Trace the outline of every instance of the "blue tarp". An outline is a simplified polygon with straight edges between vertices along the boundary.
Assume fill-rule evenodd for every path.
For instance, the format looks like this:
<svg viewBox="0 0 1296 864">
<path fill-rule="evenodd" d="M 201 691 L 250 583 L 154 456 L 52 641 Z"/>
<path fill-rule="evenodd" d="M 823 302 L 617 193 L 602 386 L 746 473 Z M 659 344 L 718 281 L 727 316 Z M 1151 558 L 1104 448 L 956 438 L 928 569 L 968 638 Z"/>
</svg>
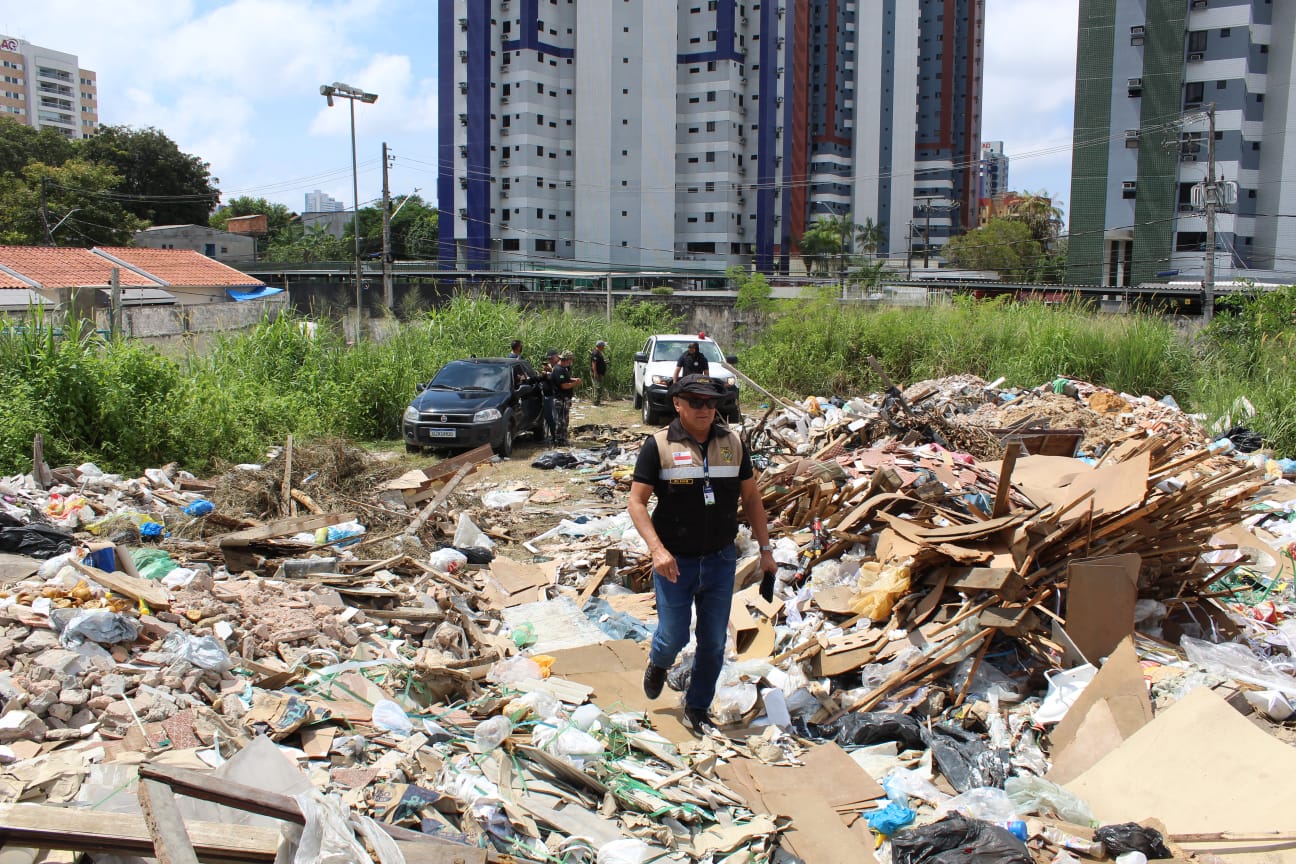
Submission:
<svg viewBox="0 0 1296 864">
<path fill-rule="evenodd" d="M 244 290 L 231 288 L 227 289 L 227 293 L 234 301 L 242 301 L 260 299 L 280 293 L 285 289 L 262 285 Z"/>
</svg>

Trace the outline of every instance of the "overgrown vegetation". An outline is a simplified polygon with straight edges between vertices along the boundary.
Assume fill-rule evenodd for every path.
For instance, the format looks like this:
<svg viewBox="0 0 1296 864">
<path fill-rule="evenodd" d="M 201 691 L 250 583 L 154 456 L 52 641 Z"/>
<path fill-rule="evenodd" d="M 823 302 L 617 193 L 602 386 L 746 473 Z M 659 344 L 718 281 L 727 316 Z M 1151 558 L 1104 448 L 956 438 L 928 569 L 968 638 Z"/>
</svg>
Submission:
<svg viewBox="0 0 1296 864">
<path fill-rule="evenodd" d="M 338 435 L 361 441 L 396 440 L 401 414 L 418 381 L 427 380 L 445 361 L 470 355 L 499 356 L 514 337 L 524 341 L 524 354 L 537 363 L 549 347 L 576 352 L 576 367 L 583 370 L 595 340 L 609 341 L 611 392 L 629 396 L 632 355 L 653 332 L 678 332 L 685 324 L 660 302 L 621 303 L 612 321 L 522 308 L 463 295 L 445 306 L 393 329 L 390 339 L 347 346 L 339 330 L 321 323 L 313 335 L 292 315 L 265 321 L 248 333 L 220 339 L 208 353 L 172 360 L 132 340 L 107 341 L 77 322 L 57 327 L 37 313 L 26 327 L 0 332 L 0 473 L 28 471 L 34 434 L 42 433 L 47 461 L 56 465 L 94 461 L 106 470 L 133 472 L 174 460 L 197 472 L 225 463 L 262 460 L 267 447 L 293 433 L 299 440 Z M 1099 316 L 1079 307 L 957 299 L 948 305 L 916 309 L 843 309 L 836 301 L 781 301 L 761 339 L 741 352 L 746 373 L 784 395 L 861 393 L 880 388 L 864 358 L 875 355 L 898 383 L 963 372 L 1030 388 L 1065 373 L 1134 394 L 1171 395 L 1185 407 L 1256 429 L 1283 455 L 1296 454 L 1295 288 L 1243 298 L 1191 343 L 1164 319 L 1145 315 Z M 1244 419 L 1233 409 L 1239 396 L 1247 397 L 1259 413 Z"/>
</svg>

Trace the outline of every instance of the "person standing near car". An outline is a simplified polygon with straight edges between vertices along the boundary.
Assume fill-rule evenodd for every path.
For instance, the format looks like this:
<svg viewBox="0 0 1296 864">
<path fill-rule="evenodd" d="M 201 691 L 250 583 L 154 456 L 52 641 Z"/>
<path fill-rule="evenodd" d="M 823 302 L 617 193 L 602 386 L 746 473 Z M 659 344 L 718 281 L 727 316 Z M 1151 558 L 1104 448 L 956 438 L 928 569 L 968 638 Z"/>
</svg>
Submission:
<svg viewBox="0 0 1296 864">
<path fill-rule="evenodd" d="M 545 444 L 552 444 L 555 439 L 555 401 L 554 392 L 550 376 L 559 363 L 559 352 L 555 349 L 549 349 L 540 371 L 541 380 L 540 384 L 542 396 L 542 416 Z"/>
<path fill-rule="evenodd" d="M 686 350 L 680 357 L 677 363 L 673 381 L 678 382 L 681 377 L 696 374 L 705 375 L 709 374 L 709 364 L 707 359 L 700 351 L 699 342 L 690 342 Z"/>
<path fill-rule="evenodd" d="M 598 340 L 590 356 L 590 372 L 594 390 L 593 405 L 599 406 L 605 391 L 604 384 L 604 377 L 607 371 L 608 363 L 604 350 L 607 344 L 604 340 Z"/>
<path fill-rule="evenodd" d="M 510 348 L 509 359 L 522 359 L 522 354 L 523 344 L 521 340 L 514 339 L 511 343 Z"/>
<path fill-rule="evenodd" d="M 684 721 L 698 736 L 714 730 L 708 715 L 723 661 L 736 569 L 737 506 L 740 500 L 760 549 L 761 595 L 772 600 L 776 568 L 764 509 L 749 455 L 739 435 L 726 427 L 716 415 L 718 400 L 726 393 L 722 385 L 710 376 L 691 374 L 674 383 L 670 390 L 678 417 L 670 425 L 645 439 L 634 469 L 627 512 L 651 553 L 658 623 L 642 685 L 648 699 L 659 697 L 668 671 L 688 641 L 694 606 L 696 610 L 696 651 L 689 685 L 684 697 Z M 658 504 L 650 516 L 647 505 L 654 494 Z"/>
<path fill-rule="evenodd" d="M 554 445 L 564 447 L 568 446 L 568 428 L 571 404 L 575 388 L 581 384 L 581 379 L 572 376 L 571 368 L 574 357 L 572 351 L 564 351 L 560 356 L 559 361 L 550 374 L 549 378 L 554 395 Z"/>
</svg>

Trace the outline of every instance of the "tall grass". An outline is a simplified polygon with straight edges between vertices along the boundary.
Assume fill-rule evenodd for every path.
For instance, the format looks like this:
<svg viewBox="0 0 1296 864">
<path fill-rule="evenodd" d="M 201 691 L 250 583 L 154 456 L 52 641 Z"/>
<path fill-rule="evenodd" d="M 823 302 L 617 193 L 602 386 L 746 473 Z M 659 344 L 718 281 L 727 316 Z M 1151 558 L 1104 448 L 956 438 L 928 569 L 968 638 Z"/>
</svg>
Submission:
<svg viewBox="0 0 1296 864">
<path fill-rule="evenodd" d="M 130 339 L 106 340 L 74 321 L 58 328 L 37 313 L 28 327 L 0 332 L 0 474 L 30 470 L 32 437 L 43 434 L 47 461 L 61 465 L 93 460 L 106 470 L 130 472 L 172 461 L 199 472 L 218 464 L 261 460 L 267 447 L 286 438 L 340 435 L 362 441 L 398 441 L 400 416 L 415 388 L 447 361 L 468 356 L 503 356 L 514 337 L 524 341 L 524 353 L 537 367 L 548 347 L 575 352 L 577 374 L 586 378 L 589 352 L 599 338 L 609 342 L 609 390 L 629 396 L 633 355 L 653 332 L 678 332 L 682 324 L 654 302 L 620 305 L 614 320 L 527 309 L 463 295 L 445 306 L 393 329 L 388 339 L 348 346 L 339 329 L 321 323 L 311 336 L 291 314 L 264 321 L 248 332 L 218 339 L 209 351 L 172 360 Z M 1253 419 L 1231 418 L 1261 432 L 1280 453 L 1296 454 L 1296 330 L 1289 309 L 1276 301 L 1220 319 L 1192 346 L 1162 319 L 1138 315 L 1100 316 L 1078 307 L 959 300 L 946 306 L 917 309 L 842 310 L 834 301 L 786 304 L 757 342 L 743 350 L 743 369 L 762 384 L 791 397 L 812 393 L 849 396 L 880 388 L 865 360 L 874 355 L 898 384 L 965 371 L 989 379 L 1003 375 L 1010 386 L 1034 387 L 1059 375 L 1072 375 L 1133 394 L 1172 395 L 1186 408 L 1219 417 L 1230 413 L 1238 396 L 1247 396 L 1259 411 Z"/>
<path fill-rule="evenodd" d="M 1191 351 L 1165 320 L 1140 315 L 1098 316 L 1077 305 L 1049 306 L 1031 303 L 983 302 L 957 297 L 952 304 L 919 308 L 852 309 L 825 302 L 811 303 L 779 316 L 744 356 L 745 371 L 787 394 L 852 394 L 881 387 L 865 359 L 873 355 L 895 381 L 906 382 L 967 372 L 988 379 L 1004 376 L 1009 386 L 1035 386 L 1060 375 L 1071 375 L 1131 393 L 1187 397 L 1195 374 Z"/>
</svg>

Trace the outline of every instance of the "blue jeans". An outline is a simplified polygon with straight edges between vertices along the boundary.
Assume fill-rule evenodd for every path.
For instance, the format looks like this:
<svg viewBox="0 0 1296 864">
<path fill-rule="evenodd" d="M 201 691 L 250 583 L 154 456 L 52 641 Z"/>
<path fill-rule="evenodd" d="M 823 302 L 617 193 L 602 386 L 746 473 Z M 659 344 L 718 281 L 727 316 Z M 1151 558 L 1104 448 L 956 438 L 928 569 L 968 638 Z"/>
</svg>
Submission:
<svg viewBox="0 0 1296 864">
<path fill-rule="evenodd" d="M 714 697 L 718 677 L 722 668 L 734 585 L 737 556 L 735 544 L 731 544 L 716 552 L 695 558 L 676 557 L 680 574 L 673 583 L 654 573 L 654 581 L 658 623 L 651 645 L 650 663 L 661 668 L 670 668 L 688 641 L 692 606 L 697 608 L 696 649 L 690 683 L 685 696 L 685 706 L 693 708 L 708 709 Z"/>
<path fill-rule="evenodd" d="M 549 442 L 553 442 L 555 435 L 554 396 L 542 396 L 542 419 L 545 438 Z"/>
</svg>

